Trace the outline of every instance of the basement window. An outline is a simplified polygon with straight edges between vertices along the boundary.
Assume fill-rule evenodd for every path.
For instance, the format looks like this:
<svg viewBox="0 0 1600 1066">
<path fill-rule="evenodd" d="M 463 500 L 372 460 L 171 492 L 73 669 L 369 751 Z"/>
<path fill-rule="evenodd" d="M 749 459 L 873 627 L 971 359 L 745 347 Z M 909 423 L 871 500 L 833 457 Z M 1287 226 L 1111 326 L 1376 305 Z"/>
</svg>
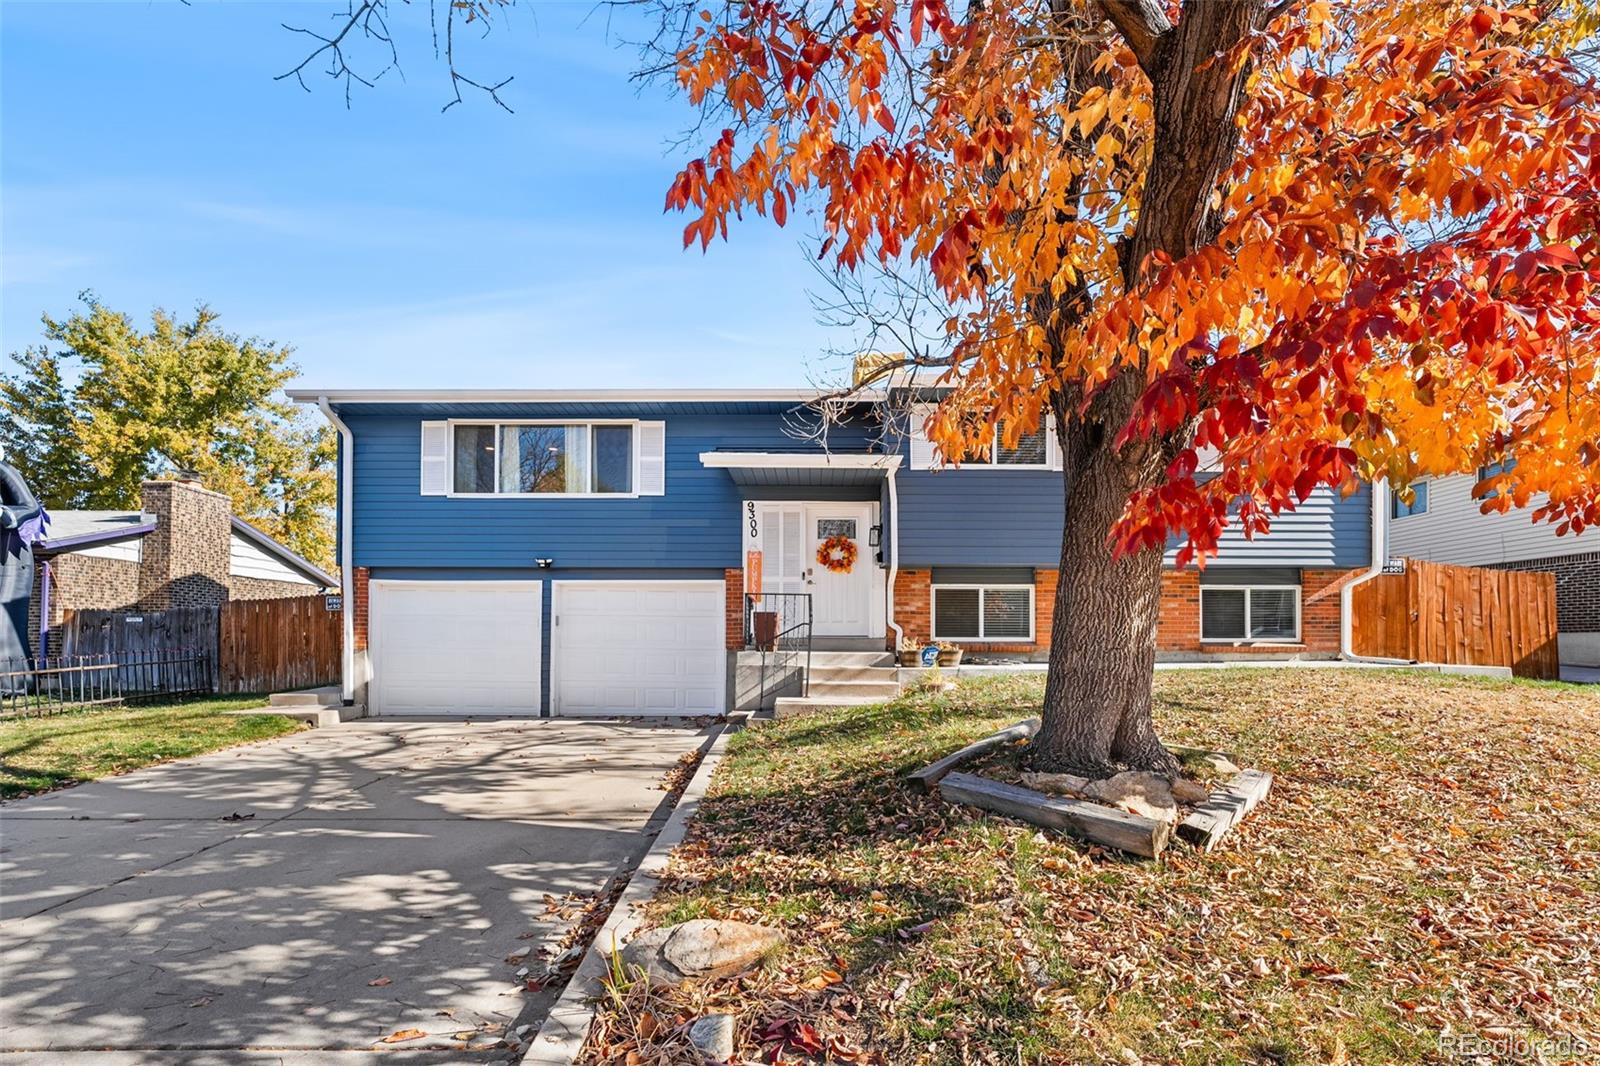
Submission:
<svg viewBox="0 0 1600 1066">
<path fill-rule="evenodd" d="M 1298 642 L 1300 638 L 1300 617 L 1301 589 L 1299 585 L 1263 586 L 1212 585 L 1201 585 L 1200 594 L 1201 640 L 1207 642 Z"/>
<path fill-rule="evenodd" d="M 1028 642 L 1033 641 L 1034 591 L 1033 585 L 933 585 L 932 590 L 933 633 L 934 639 L 956 641 L 1005 641 Z"/>
</svg>

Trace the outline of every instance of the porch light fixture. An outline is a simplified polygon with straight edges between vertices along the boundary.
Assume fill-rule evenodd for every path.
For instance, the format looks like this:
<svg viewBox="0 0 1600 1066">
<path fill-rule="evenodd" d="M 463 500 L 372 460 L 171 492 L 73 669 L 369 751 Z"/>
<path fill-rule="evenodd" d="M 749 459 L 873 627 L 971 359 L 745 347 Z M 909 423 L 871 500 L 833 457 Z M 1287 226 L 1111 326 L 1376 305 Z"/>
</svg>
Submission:
<svg viewBox="0 0 1600 1066">
<path fill-rule="evenodd" d="M 535 560 L 539 569 L 549 569 L 553 567 L 554 560 L 551 558 L 539 558 Z"/>
</svg>

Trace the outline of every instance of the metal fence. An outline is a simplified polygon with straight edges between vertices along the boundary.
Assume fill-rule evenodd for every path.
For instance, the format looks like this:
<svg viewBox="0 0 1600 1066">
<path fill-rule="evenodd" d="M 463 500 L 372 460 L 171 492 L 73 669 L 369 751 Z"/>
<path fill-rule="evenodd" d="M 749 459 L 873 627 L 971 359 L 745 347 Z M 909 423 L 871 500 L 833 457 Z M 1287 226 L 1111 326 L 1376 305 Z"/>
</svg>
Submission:
<svg viewBox="0 0 1600 1066">
<path fill-rule="evenodd" d="M 215 656 L 210 650 L 178 648 L 119 654 L 70 655 L 28 660 L 0 660 L 0 718 L 47 715 L 85 707 L 212 692 L 215 686 Z"/>
<path fill-rule="evenodd" d="M 761 652 L 758 703 L 761 708 L 771 708 L 779 696 L 808 696 L 812 645 L 812 600 L 809 594 L 766 593 L 759 595 L 747 594 L 744 603 L 744 634 L 746 647 Z"/>
</svg>

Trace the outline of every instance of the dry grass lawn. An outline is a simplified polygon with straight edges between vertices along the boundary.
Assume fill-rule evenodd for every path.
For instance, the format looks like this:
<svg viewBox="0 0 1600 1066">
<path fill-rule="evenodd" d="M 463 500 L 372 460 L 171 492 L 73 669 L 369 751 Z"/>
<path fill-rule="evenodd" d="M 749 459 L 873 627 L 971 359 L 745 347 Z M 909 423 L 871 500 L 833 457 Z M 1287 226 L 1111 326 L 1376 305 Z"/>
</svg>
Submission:
<svg viewBox="0 0 1600 1066">
<path fill-rule="evenodd" d="M 1158 721 L 1169 741 L 1228 749 L 1277 775 L 1272 797 L 1214 853 L 1206 856 L 1178 844 L 1160 864 L 1128 858 L 910 792 L 899 774 L 1035 710 L 1041 683 L 1037 676 L 968 683 L 949 695 L 907 695 L 889 704 L 787 722 L 734 737 L 696 826 L 653 905 L 653 923 L 717 916 L 781 925 L 791 946 L 764 970 L 736 979 L 651 994 L 637 982 L 616 989 L 590 1044 L 589 1062 L 698 1063 L 683 1034 L 686 1021 L 716 1010 L 739 1014 L 740 1054 L 752 1061 L 922 1063 L 1268 1063 L 1508 1061 L 1519 1042 L 1546 1042 L 1543 1061 L 1600 1061 L 1600 689 L 1389 672 L 1254 670 L 1162 672 L 1157 679 Z M 1492 1059 L 1457 1057 L 1449 1040 L 1480 1039 Z"/>
<path fill-rule="evenodd" d="M 172 703 L 101 707 L 42 716 L 0 719 L 0 799 L 12 799 L 244 743 L 295 732 L 303 726 L 292 719 L 269 713 L 263 696 L 245 695 L 178 700 Z M 261 707 L 261 715 L 235 716 L 223 712 Z"/>
</svg>

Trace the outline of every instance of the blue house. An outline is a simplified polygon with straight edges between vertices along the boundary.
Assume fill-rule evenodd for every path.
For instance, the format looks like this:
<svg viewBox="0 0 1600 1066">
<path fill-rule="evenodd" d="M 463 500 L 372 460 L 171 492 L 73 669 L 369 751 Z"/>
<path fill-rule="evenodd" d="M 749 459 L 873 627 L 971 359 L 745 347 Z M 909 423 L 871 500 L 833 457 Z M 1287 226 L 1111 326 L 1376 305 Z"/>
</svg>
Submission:
<svg viewBox="0 0 1600 1066">
<path fill-rule="evenodd" d="M 1034 660 L 1047 654 L 1062 527 L 1063 491 L 1053 434 L 1044 428 L 983 460 L 941 470 L 934 449 L 885 393 L 862 395 L 819 441 L 799 431 L 815 392 L 771 390 L 460 391 L 292 390 L 293 400 L 318 406 L 340 433 L 339 557 L 345 590 L 345 695 L 379 714 L 717 714 L 749 700 L 739 670 L 752 661 L 750 607 L 808 614 L 812 647 L 831 650 L 840 695 L 857 683 L 845 668 L 876 667 L 898 641 L 959 643 L 971 659 Z M 1339 654 L 1345 613 L 1340 589 L 1370 566 L 1376 520 L 1366 488 L 1348 497 L 1324 490 L 1262 540 L 1231 539 L 1203 575 L 1169 569 L 1159 643 L 1168 658 L 1241 654 L 1326 658 Z"/>
</svg>

